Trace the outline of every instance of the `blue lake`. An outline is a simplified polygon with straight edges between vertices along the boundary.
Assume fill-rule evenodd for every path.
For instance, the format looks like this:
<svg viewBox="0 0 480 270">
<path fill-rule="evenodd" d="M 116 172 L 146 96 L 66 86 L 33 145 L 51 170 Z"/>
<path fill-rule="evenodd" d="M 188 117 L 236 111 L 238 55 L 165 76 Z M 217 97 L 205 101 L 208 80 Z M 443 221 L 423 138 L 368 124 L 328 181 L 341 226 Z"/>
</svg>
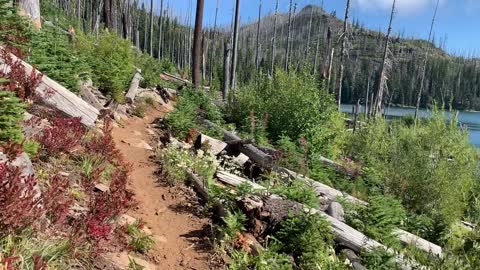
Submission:
<svg viewBox="0 0 480 270">
<path fill-rule="evenodd" d="M 461 125 L 462 125 L 468 129 L 469 133 L 470 142 L 477 147 L 480 148 L 480 112 L 459 111 L 458 119 Z M 386 109 L 386 117 L 400 117 L 408 115 L 414 116 L 415 112 L 415 108 L 395 107 L 391 107 L 388 109 Z M 354 105 L 346 104 L 342 104 L 342 111 L 346 113 L 352 113 L 352 109 Z M 432 112 L 429 110 L 421 109 L 419 115 L 420 117 L 425 118 L 430 116 Z M 451 117 L 451 113 L 447 111 L 447 117 Z M 360 112 L 363 112 L 364 109 L 362 105 Z"/>
</svg>

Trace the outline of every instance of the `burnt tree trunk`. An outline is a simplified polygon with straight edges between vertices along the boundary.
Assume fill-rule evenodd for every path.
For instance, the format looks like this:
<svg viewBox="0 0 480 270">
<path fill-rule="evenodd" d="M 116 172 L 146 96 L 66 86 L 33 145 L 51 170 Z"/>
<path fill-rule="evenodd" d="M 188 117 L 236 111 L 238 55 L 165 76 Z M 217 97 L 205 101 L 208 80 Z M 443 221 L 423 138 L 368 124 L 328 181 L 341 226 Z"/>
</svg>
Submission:
<svg viewBox="0 0 480 270">
<path fill-rule="evenodd" d="M 193 44 L 193 51 L 192 53 L 193 57 L 192 72 L 192 76 L 193 82 L 195 89 L 199 90 L 201 82 L 201 74 L 202 50 L 202 26 L 203 20 L 204 0 L 197 0 L 196 16 L 195 20 L 195 24 Z"/>
<path fill-rule="evenodd" d="M 341 108 L 341 100 L 342 94 L 343 80 L 345 60 L 345 57 L 347 53 L 347 47 L 346 49 L 348 37 L 347 35 L 348 25 L 349 12 L 350 6 L 350 0 L 347 0 L 344 22 L 342 38 L 341 55 L 340 63 L 339 80 L 338 92 L 337 96 L 338 100 L 338 109 L 340 112 Z"/>
<path fill-rule="evenodd" d="M 18 1 L 19 11 L 19 15 L 27 17 L 31 19 L 35 28 L 40 29 L 41 27 L 41 20 L 40 1 L 38 0 L 20 0 Z"/>
</svg>

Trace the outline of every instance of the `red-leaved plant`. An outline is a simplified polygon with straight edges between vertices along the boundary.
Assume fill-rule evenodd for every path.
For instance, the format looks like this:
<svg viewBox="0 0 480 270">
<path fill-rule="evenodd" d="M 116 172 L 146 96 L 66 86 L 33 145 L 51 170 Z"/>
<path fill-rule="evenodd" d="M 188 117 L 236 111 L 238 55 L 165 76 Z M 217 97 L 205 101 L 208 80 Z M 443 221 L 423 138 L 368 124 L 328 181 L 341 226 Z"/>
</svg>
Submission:
<svg viewBox="0 0 480 270">
<path fill-rule="evenodd" d="M 118 149 L 116 149 L 115 143 L 113 139 L 112 132 L 113 128 L 111 124 L 111 119 L 106 117 L 102 132 L 104 134 L 99 134 L 90 139 L 85 145 L 85 147 L 89 154 L 96 154 L 108 161 L 121 161 L 122 159 L 121 155 Z"/>
<path fill-rule="evenodd" d="M 52 126 L 42 131 L 36 138 L 40 143 L 47 154 L 51 155 L 55 155 L 64 152 L 68 152 L 72 150 L 75 146 L 79 145 L 85 133 L 85 129 L 82 123 L 80 118 L 58 118 L 53 120 Z"/>
<path fill-rule="evenodd" d="M 34 67 L 31 73 L 27 74 L 26 70 L 22 63 L 20 59 L 15 60 L 11 53 L 11 49 L 4 48 L 0 48 L 0 56 L 3 60 L 4 64 L 10 68 L 8 69 L 0 69 L 0 78 L 7 78 L 8 83 L 0 85 L 0 90 L 9 91 L 15 92 L 17 96 L 23 100 L 30 100 L 34 99 L 35 95 L 35 90 L 41 82 L 42 78 L 42 74 L 36 71 Z"/>
</svg>

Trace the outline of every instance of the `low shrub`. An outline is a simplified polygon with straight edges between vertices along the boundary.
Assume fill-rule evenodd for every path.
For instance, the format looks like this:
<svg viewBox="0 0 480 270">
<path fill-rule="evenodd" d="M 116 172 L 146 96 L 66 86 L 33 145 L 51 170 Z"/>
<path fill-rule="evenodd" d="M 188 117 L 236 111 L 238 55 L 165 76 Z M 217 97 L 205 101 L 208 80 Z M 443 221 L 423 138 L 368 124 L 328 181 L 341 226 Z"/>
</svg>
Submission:
<svg viewBox="0 0 480 270">
<path fill-rule="evenodd" d="M 102 91 L 107 94 L 116 101 L 122 103 L 124 100 L 124 91 L 128 86 L 134 74 L 134 59 L 135 55 L 130 42 L 117 36 L 115 33 L 102 32 L 95 41 L 92 36 L 87 36 L 77 35 L 76 49 L 78 50 L 80 56 L 87 59 L 89 67 L 91 68 L 91 73 L 94 84 Z"/>
<path fill-rule="evenodd" d="M 313 269 L 348 269 L 338 259 L 335 255 L 335 251 L 333 248 L 333 235 L 331 231 L 331 226 L 326 219 L 318 215 L 312 215 L 307 213 L 305 214 L 293 215 L 281 223 L 281 229 L 273 235 L 279 242 L 275 243 L 277 252 L 287 254 L 291 254 L 294 258 L 297 265 L 302 269 L 308 270 Z"/>
<path fill-rule="evenodd" d="M 22 130 L 19 124 L 23 119 L 25 110 L 25 106 L 20 99 L 16 97 L 15 93 L 11 92 L 4 91 L 0 91 L 0 141 L 6 142 L 7 141 L 11 141 L 20 142 L 23 137 Z"/>
<path fill-rule="evenodd" d="M 137 221 L 133 223 L 128 225 L 126 231 L 127 231 L 127 235 L 130 237 L 129 244 L 135 251 L 144 254 L 148 253 L 153 247 L 155 243 L 155 242 L 152 237 L 152 235 L 146 234 L 142 229 L 144 225 L 141 221 Z"/>
<path fill-rule="evenodd" d="M 85 129 L 82 123 L 80 118 L 58 118 L 53 120 L 51 127 L 44 129 L 36 138 L 42 146 L 42 149 L 49 155 L 55 155 L 63 152 L 67 152 L 71 151 L 74 147 L 80 144 L 85 133 Z"/>
<path fill-rule="evenodd" d="M 270 192 L 281 196 L 287 199 L 304 204 L 312 208 L 319 208 L 319 200 L 316 191 L 310 186 L 306 183 L 300 180 L 295 179 L 291 180 L 286 177 L 282 177 L 274 174 L 266 178 L 268 179 L 265 184 Z"/>
<path fill-rule="evenodd" d="M 136 103 L 135 107 L 132 112 L 133 115 L 138 117 L 140 118 L 144 118 L 146 113 L 147 107 L 145 102 L 137 102 L 137 105 Z"/>
<path fill-rule="evenodd" d="M 477 162 L 477 156 L 476 152 L 469 142 L 467 133 L 458 128 L 458 124 L 456 119 L 447 120 L 445 113 L 435 112 L 432 118 L 421 122 L 414 127 L 405 125 L 401 122 L 386 123 L 381 118 L 369 123 L 368 127 L 360 129 L 349 141 L 349 152 L 355 159 L 364 163 L 365 176 L 363 180 L 370 194 L 385 194 L 394 196 L 400 200 L 407 210 L 416 215 L 428 217 L 439 230 L 447 228 L 464 214 L 476 178 Z M 422 235 L 433 241 L 438 241 L 438 237 Z M 434 233 L 438 236 L 441 231 Z"/>
</svg>

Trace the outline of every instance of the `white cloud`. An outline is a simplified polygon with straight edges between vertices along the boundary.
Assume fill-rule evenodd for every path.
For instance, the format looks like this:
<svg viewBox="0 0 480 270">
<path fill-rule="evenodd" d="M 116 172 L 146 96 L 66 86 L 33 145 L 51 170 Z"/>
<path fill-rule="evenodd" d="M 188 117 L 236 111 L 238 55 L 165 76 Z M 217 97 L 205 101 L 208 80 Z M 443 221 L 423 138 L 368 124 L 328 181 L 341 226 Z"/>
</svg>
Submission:
<svg viewBox="0 0 480 270">
<path fill-rule="evenodd" d="M 396 0 L 396 8 L 399 14 L 404 15 L 410 15 L 416 14 L 422 11 L 426 8 L 430 6 L 435 5 L 436 0 Z M 354 0 L 354 3 L 362 9 L 369 10 L 390 10 L 393 2 L 393 0 Z M 442 4 L 447 0 L 440 0 L 440 3 Z"/>
</svg>

